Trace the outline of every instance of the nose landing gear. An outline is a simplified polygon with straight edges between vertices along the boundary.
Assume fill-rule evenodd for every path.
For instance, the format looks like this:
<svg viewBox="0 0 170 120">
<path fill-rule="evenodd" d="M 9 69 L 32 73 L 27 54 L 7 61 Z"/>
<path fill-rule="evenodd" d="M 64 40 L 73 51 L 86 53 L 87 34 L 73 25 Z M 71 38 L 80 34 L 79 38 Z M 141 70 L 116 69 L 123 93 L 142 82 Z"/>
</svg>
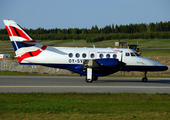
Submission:
<svg viewBox="0 0 170 120">
<path fill-rule="evenodd" d="M 147 75 L 147 71 L 145 71 L 145 77 L 142 78 L 142 82 L 147 82 L 148 81 L 147 77 L 146 73 Z"/>
</svg>

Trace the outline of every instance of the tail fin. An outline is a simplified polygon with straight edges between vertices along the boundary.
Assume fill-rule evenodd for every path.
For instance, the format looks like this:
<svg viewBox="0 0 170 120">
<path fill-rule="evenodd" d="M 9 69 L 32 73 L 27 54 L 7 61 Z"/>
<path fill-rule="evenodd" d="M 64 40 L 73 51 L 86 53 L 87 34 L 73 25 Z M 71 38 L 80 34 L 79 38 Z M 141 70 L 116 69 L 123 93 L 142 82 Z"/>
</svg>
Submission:
<svg viewBox="0 0 170 120">
<path fill-rule="evenodd" d="M 21 41 L 19 42 L 24 41 L 36 41 L 34 40 L 20 27 L 15 21 L 11 20 L 4 20 L 4 23 L 8 33 L 11 41 Z"/>
<path fill-rule="evenodd" d="M 15 21 L 11 20 L 3 20 L 8 33 L 9 37 L 11 41 L 15 51 L 16 51 L 21 48 L 26 46 L 25 45 L 23 42 L 29 43 L 33 42 L 37 42 L 29 36 Z"/>
<path fill-rule="evenodd" d="M 18 58 L 19 63 L 25 59 L 25 58 L 34 57 L 38 55 L 44 50 L 46 49 L 46 46 L 44 46 L 40 44 L 39 44 L 24 31 L 15 21 L 11 20 L 4 20 L 4 23 L 8 33 L 10 39 L 14 48 L 16 55 L 17 60 Z"/>
</svg>

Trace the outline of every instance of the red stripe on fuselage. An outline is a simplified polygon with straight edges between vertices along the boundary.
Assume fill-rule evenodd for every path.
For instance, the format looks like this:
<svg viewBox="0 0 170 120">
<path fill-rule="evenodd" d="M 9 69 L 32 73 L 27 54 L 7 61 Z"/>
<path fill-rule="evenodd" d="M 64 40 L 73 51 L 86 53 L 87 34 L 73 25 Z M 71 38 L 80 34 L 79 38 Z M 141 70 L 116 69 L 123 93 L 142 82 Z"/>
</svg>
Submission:
<svg viewBox="0 0 170 120">
<path fill-rule="evenodd" d="M 26 58 L 38 56 L 42 51 L 39 49 L 38 50 L 30 52 L 28 52 L 20 56 L 16 57 L 17 58 L 19 63 L 24 59 Z M 42 46 L 41 49 L 44 50 L 48 47 L 46 46 Z M 33 56 L 31 56 L 32 53 Z M 31 54 L 30 55 L 30 53 L 31 53 Z"/>
<path fill-rule="evenodd" d="M 30 52 L 26 53 L 20 56 L 21 57 L 15 57 L 17 58 L 19 63 L 24 59 L 27 58 L 31 57 L 30 53 L 28 53 Z"/>
<path fill-rule="evenodd" d="M 41 49 L 44 50 L 48 47 L 46 46 L 42 46 Z"/>
</svg>

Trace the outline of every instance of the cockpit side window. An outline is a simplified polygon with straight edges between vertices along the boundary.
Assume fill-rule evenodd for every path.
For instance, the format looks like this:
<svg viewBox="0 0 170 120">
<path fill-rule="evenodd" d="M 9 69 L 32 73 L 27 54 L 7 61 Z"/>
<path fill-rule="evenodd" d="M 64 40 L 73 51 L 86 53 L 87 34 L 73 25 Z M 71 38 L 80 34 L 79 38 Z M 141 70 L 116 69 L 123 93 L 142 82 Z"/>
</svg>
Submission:
<svg viewBox="0 0 170 120">
<path fill-rule="evenodd" d="M 125 56 L 126 54 L 126 56 L 130 56 L 129 52 L 126 52 Z"/>
<path fill-rule="evenodd" d="M 136 57 L 137 56 L 141 56 L 139 54 L 135 52 Z"/>
<path fill-rule="evenodd" d="M 131 54 L 132 57 L 135 56 L 135 55 L 132 51 Z"/>
</svg>

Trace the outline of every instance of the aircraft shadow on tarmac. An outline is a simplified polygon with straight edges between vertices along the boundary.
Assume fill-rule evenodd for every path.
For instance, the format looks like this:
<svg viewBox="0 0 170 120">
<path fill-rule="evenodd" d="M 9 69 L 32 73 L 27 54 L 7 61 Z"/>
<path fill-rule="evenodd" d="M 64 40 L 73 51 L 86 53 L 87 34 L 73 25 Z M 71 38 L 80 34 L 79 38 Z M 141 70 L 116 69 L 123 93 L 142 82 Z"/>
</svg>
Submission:
<svg viewBox="0 0 170 120">
<path fill-rule="evenodd" d="M 157 80 L 149 80 L 146 82 L 142 82 L 142 80 L 106 80 L 108 79 L 104 80 L 99 80 L 95 82 L 95 81 L 93 82 L 98 83 L 111 82 L 121 82 L 119 83 L 123 82 L 127 82 L 128 84 L 128 82 L 139 83 L 157 83 L 161 84 L 159 83 L 164 84 L 170 84 L 170 80 L 161 80 L 161 78 Z"/>
</svg>

